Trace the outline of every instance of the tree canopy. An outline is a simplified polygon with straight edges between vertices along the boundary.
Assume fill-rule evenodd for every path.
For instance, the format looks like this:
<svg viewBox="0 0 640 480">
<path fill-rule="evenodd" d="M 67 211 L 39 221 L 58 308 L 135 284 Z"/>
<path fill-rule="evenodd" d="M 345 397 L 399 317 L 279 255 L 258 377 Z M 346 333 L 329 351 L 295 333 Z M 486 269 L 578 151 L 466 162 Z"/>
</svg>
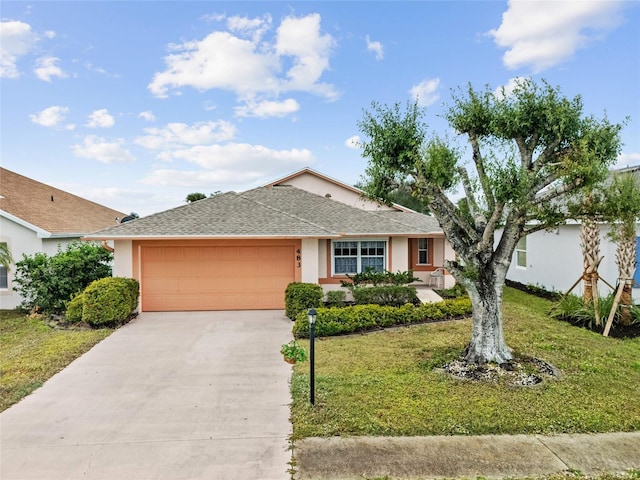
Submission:
<svg viewBox="0 0 640 480">
<path fill-rule="evenodd" d="M 619 153 L 621 125 L 584 115 L 581 97 L 565 98 L 557 88 L 544 81 L 537 83 L 524 78 L 510 91 L 476 90 L 470 85 L 453 93 L 452 102 L 443 115 L 457 134 L 467 140 L 467 149 L 455 145 L 450 139 L 427 134 L 426 111 L 413 102 L 403 111 L 400 105 L 384 106 L 374 102 L 358 125 L 365 138 L 361 141 L 364 157 L 368 158 L 364 189 L 371 197 L 388 202 L 392 191 L 402 184 L 412 185 L 413 195 L 425 202 L 440 224 L 458 259 L 446 262 L 446 268 L 468 289 L 474 308 L 473 335 L 466 358 L 468 362 L 508 361 L 511 355 L 502 338 L 501 301 L 504 282 L 515 246 L 522 237 L 539 230 L 553 228 L 567 220 L 568 214 L 565 201 L 603 179 Z M 457 203 L 451 200 L 451 194 L 460 186 L 465 199 Z"/>
</svg>

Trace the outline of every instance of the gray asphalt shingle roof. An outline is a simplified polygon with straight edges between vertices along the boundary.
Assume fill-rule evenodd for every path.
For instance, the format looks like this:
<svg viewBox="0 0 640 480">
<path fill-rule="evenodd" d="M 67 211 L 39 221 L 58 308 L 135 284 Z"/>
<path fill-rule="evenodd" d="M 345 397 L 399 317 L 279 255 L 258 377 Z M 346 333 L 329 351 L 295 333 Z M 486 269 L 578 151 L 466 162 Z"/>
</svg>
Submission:
<svg viewBox="0 0 640 480">
<path fill-rule="evenodd" d="M 422 214 L 396 211 L 384 212 L 365 211 L 291 186 L 261 187 L 241 193 L 229 192 L 102 230 L 86 237 L 100 239 L 171 237 L 318 237 L 322 238 L 363 235 L 410 235 L 441 232 L 436 219 Z"/>
</svg>

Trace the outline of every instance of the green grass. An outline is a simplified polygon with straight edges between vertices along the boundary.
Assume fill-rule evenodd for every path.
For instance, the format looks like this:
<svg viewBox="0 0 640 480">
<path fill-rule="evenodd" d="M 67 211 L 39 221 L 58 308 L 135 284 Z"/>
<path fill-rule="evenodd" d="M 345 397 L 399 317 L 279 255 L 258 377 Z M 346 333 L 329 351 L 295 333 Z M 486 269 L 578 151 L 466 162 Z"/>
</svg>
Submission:
<svg viewBox="0 0 640 480">
<path fill-rule="evenodd" d="M 471 320 L 430 324 L 361 335 L 327 338 L 316 341 L 316 407 L 309 405 L 309 362 L 295 365 L 291 386 L 293 398 L 292 408 L 293 438 L 341 435 L 456 435 L 538 433 L 542 434 L 629 431 L 640 430 L 640 338 L 623 340 L 608 338 L 551 318 L 547 314 L 550 302 L 507 287 L 504 297 L 505 340 L 515 353 L 541 358 L 557 367 L 563 373 L 559 379 L 551 379 L 536 387 L 513 387 L 505 383 L 487 384 L 456 380 L 432 368 L 456 357 L 470 340 Z M 307 348 L 309 341 L 300 341 Z"/>
<path fill-rule="evenodd" d="M 42 385 L 45 381 L 110 334 L 113 330 L 109 329 L 89 330 L 60 330 L 49 327 L 42 320 L 29 317 L 15 311 L 0 311 L 0 411 L 3 411 Z"/>
</svg>

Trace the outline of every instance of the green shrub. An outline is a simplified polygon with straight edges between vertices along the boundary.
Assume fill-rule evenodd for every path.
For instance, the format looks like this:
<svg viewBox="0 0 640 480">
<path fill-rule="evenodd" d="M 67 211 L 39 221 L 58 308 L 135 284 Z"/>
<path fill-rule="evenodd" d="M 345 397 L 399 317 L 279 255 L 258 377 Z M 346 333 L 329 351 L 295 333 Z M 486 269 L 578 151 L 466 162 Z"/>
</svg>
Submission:
<svg viewBox="0 0 640 480">
<path fill-rule="evenodd" d="M 84 293 L 79 293 L 72 298 L 67 304 L 67 308 L 65 316 L 67 322 L 72 323 L 77 323 L 82 321 L 83 308 L 84 302 Z"/>
<path fill-rule="evenodd" d="M 571 294 L 566 296 L 552 306 L 549 313 L 553 317 L 596 332 L 602 332 L 612 309 L 615 295 L 611 294 L 605 297 L 599 297 L 598 302 L 598 317 L 596 318 L 595 312 L 593 304 L 585 305 L 582 297 Z M 640 322 L 640 307 L 636 306 L 631 306 L 632 322 L 636 323 Z M 619 325 L 620 313 L 620 307 L 615 312 L 612 324 L 614 328 Z"/>
<path fill-rule="evenodd" d="M 354 298 L 355 303 L 360 305 L 367 304 L 387 305 L 399 307 L 407 303 L 419 304 L 420 302 L 417 296 L 416 288 L 402 285 L 381 285 L 383 286 L 356 287 L 351 290 Z"/>
<path fill-rule="evenodd" d="M 405 285 L 416 281 L 420 281 L 420 279 L 414 276 L 412 271 L 400 271 L 396 273 L 393 273 L 389 271 L 376 271 L 371 267 L 367 267 L 364 272 L 353 275 L 354 276 L 348 275 L 349 281 L 340 281 L 343 287 L 351 288 L 351 286 L 371 285 L 375 286 L 384 285 Z"/>
<path fill-rule="evenodd" d="M 23 255 L 23 259 L 16 263 L 16 270 L 14 280 L 16 285 L 14 289 L 23 297 L 22 308 L 29 311 L 36 310 L 46 314 L 59 314 L 65 311 L 67 303 L 72 296 L 83 291 L 92 281 L 102 278 L 111 276 L 111 269 L 112 253 L 95 243 L 75 241 L 68 245 L 64 251 L 59 249 L 56 255 L 50 256 L 44 253 L 37 253 L 32 256 Z"/>
<path fill-rule="evenodd" d="M 306 313 L 310 308 L 317 308 L 322 305 L 323 293 L 322 287 L 316 284 L 309 283 L 293 282 L 286 287 L 285 294 L 285 313 L 288 318 L 295 320 L 298 314 L 302 312 Z"/>
<path fill-rule="evenodd" d="M 346 296 L 346 292 L 342 290 L 332 290 L 327 292 L 326 297 L 326 303 L 325 301 L 327 307 L 341 307 L 345 306 Z"/>
<path fill-rule="evenodd" d="M 115 326 L 123 324 L 135 310 L 138 306 L 139 284 L 137 280 L 128 278 L 113 278 L 109 277 L 94 281 L 84 290 L 84 300 L 82 320 L 94 327 Z"/>
<path fill-rule="evenodd" d="M 446 289 L 433 289 L 437 294 L 444 299 L 450 299 L 468 296 L 468 293 L 463 285 L 457 282 L 453 287 Z"/>
<path fill-rule="evenodd" d="M 337 308 L 337 307 L 317 309 L 315 332 L 317 336 L 329 336 L 374 330 L 387 327 L 448 319 L 471 314 L 471 302 L 467 297 L 457 299 L 419 305 L 408 304 L 398 307 L 375 305 L 356 305 L 352 307 Z M 293 328 L 293 333 L 296 338 L 309 337 L 309 327 L 306 312 L 300 312 L 296 318 Z"/>
</svg>

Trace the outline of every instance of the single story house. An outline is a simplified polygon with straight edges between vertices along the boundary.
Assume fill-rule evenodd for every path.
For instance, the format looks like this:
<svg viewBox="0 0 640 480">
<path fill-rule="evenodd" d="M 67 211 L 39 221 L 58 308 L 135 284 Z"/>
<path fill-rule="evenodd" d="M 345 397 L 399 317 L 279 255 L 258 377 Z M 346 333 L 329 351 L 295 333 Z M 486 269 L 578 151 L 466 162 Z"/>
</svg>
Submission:
<svg viewBox="0 0 640 480">
<path fill-rule="evenodd" d="M 125 214 L 5 169 L 0 167 L 0 242 L 7 245 L 15 262 L 19 261 L 23 255 L 32 255 L 38 252 L 54 255 L 61 248 L 91 232 L 117 224 Z M 21 296 L 13 290 L 13 276 L 16 268 L 7 269 L 0 266 L 0 306 L 4 309 L 13 309 L 22 302 Z"/>
<path fill-rule="evenodd" d="M 369 267 L 376 270 L 405 271 L 411 269 L 427 283 L 434 270 L 454 255 L 435 218 L 396 205 L 386 206 L 364 199 L 361 191 L 310 169 L 306 168 L 281 179 L 242 193 L 228 192 L 122 224 L 85 236 L 87 240 L 112 240 L 115 249 L 114 276 L 134 277 L 141 282 L 141 311 L 166 311 L 283 309 L 285 286 L 294 281 L 321 284 L 325 290 L 340 288 L 340 281 Z M 445 285 L 454 283 L 452 277 L 445 275 Z"/>
<path fill-rule="evenodd" d="M 550 232 L 542 231 L 531 234 L 520 240 L 517 246 L 507 275 L 508 279 L 522 283 L 539 286 L 564 293 L 583 275 L 583 259 L 581 247 L 581 226 L 579 222 L 571 221 Z M 610 225 L 603 222 L 600 226 L 600 255 L 604 257 L 598 268 L 599 276 L 615 287 L 618 279 L 618 270 L 615 262 L 617 245 L 608 236 Z M 634 277 L 633 299 L 636 303 L 640 303 L 640 222 L 636 227 L 636 244 L 637 266 Z M 601 296 L 609 295 L 613 291 L 603 282 L 599 282 L 599 291 Z M 617 172 L 628 171 L 634 174 L 640 183 L 640 166 L 621 170 Z M 582 283 L 576 286 L 574 293 L 582 296 Z"/>
</svg>

